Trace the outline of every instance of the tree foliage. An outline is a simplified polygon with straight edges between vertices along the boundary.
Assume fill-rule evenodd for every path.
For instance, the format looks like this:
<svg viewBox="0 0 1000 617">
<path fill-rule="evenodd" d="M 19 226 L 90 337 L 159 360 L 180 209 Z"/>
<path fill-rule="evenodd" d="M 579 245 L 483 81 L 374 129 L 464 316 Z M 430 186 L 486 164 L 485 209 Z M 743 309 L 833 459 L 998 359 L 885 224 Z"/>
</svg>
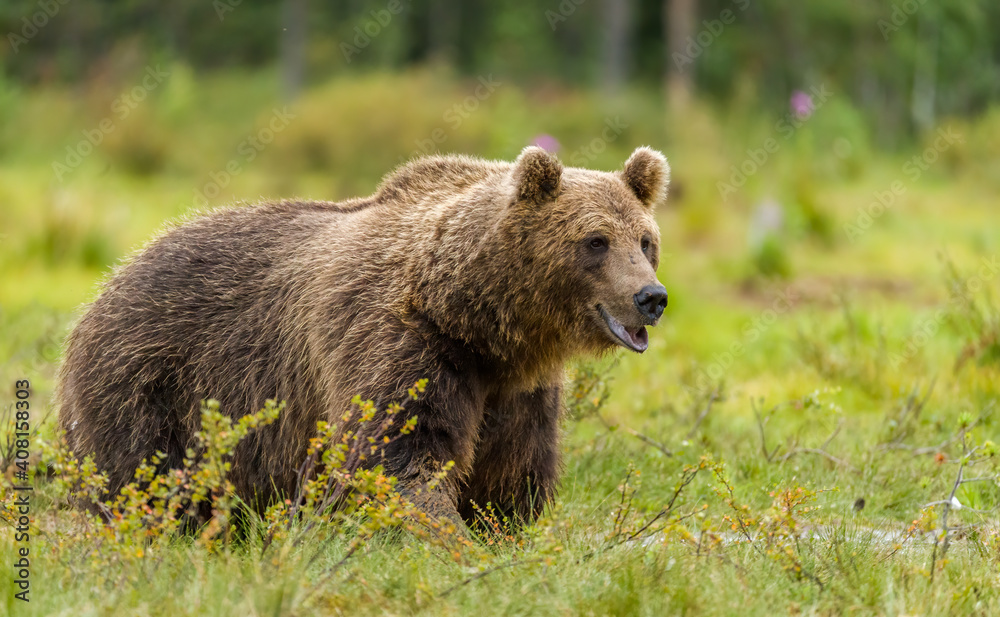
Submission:
<svg viewBox="0 0 1000 617">
<path fill-rule="evenodd" d="M 290 37 L 304 30 L 307 41 L 301 60 L 306 80 L 322 80 L 345 71 L 404 68 L 417 64 L 444 64 L 461 74 L 494 74 L 527 82 L 552 81 L 595 87 L 626 83 L 636 87 L 658 88 L 672 68 L 688 72 L 699 96 L 722 101 L 745 96 L 764 101 L 785 101 L 792 90 L 820 82 L 849 97 L 881 132 L 896 136 L 927 127 L 934 116 L 976 114 L 998 94 L 1000 59 L 1000 4 L 989 0 L 955 0 L 945 3 L 916 0 L 702 0 L 695 5 L 696 18 L 690 28 L 670 29 L 669 6 L 681 0 L 489 0 L 464 1 L 358 0 L 325 4 L 303 0 L 171 0 L 8 0 L 0 4 L 0 31 L 7 41 L 0 45 L 0 65 L 7 78 L 30 83 L 94 79 L 152 61 L 179 61 L 199 70 L 280 66 L 285 73 L 295 68 L 281 57 Z M 295 28 L 288 20 L 305 18 L 305 28 Z M 667 42 L 670 31 L 681 41 Z"/>
</svg>

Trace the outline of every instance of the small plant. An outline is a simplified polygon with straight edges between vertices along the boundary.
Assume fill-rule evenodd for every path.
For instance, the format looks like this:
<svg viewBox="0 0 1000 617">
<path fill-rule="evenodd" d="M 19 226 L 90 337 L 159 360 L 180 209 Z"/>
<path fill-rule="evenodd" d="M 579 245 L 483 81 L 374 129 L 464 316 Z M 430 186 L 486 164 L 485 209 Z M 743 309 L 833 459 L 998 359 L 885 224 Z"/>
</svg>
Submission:
<svg viewBox="0 0 1000 617">
<path fill-rule="evenodd" d="M 768 234 L 751 252 L 750 259 L 755 274 L 767 278 L 787 278 L 792 274 L 792 270 L 786 246 L 787 241 L 772 234 Z"/>
<path fill-rule="evenodd" d="M 723 520 L 728 523 L 731 531 L 736 533 L 761 555 L 774 561 L 796 580 L 809 580 L 822 589 L 825 584 L 807 563 L 803 538 L 809 527 L 805 519 L 808 514 L 816 509 L 815 503 L 819 494 L 837 489 L 814 490 L 801 486 L 778 488 L 769 492 L 772 502 L 770 509 L 763 513 L 753 513 L 748 505 L 738 503 L 733 487 L 722 465 L 715 465 L 712 472 L 721 488 L 716 488 L 716 493 L 730 509 L 730 514 L 724 515 Z"/>
<path fill-rule="evenodd" d="M 873 396 L 884 397 L 888 391 L 884 377 L 890 358 L 883 325 L 873 321 L 867 313 L 857 310 L 846 295 L 841 294 L 837 297 L 841 310 L 842 322 L 834 327 L 819 327 L 815 325 L 799 328 L 795 346 L 802 360 L 827 379 L 855 383 Z"/>
<path fill-rule="evenodd" d="M 403 418 L 404 403 L 392 403 L 380 414 L 373 402 L 356 396 L 350 409 L 341 416 L 339 425 L 323 421 L 317 424 L 317 434 L 310 440 L 306 459 L 298 470 L 299 482 L 294 496 L 271 506 L 262 522 L 265 532 L 264 551 L 276 540 L 288 538 L 295 545 L 302 544 L 318 527 L 332 525 L 353 531 L 347 554 L 351 555 L 373 537 L 389 529 L 402 528 L 431 543 L 446 548 L 455 559 L 461 559 L 460 549 L 471 547 L 472 543 L 462 534 L 461 521 L 435 520 L 415 506 L 410 497 L 402 494 L 396 488 L 396 478 L 386 475 L 380 465 L 349 470 L 349 461 L 377 459 L 382 448 L 415 429 L 418 417 Z M 381 434 L 394 425 L 399 427 L 397 437 L 385 437 L 381 442 L 361 437 L 359 426 L 381 419 Z M 455 463 L 447 462 L 413 496 L 433 490 L 446 478 Z M 417 400 L 428 384 L 424 378 L 407 391 L 410 400 Z"/>
<path fill-rule="evenodd" d="M 318 422 L 317 433 L 309 442 L 307 456 L 300 468 L 296 493 L 271 505 L 260 518 L 241 503 L 229 478 L 232 452 L 252 431 L 276 422 L 285 405 L 269 400 L 263 409 L 234 421 L 222 412 L 215 400 L 202 403 L 200 428 L 180 467 L 162 471 L 164 456 L 161 452 L 139 466 L 132 481 L 111 499 L 106 495 L 107 480 L 89 457 L 79 461 L 62 441 L 44 444 L 43 462 L 52 475 L 51 492 L 57 503 L 85 506 L 70 512 L 76 523 L 71 531 L 52 531 L 59 539 L 53 544 L 68 560 L 86 564 L 109 585 L 150 575 L 166 552 L 189 542 L 211 554 L 234 549 L 236 538 L 247 536 L 233 533 L 237 519 L 261 536 L 262 555 L 278 545 L 284 555 L 292 547 L 313 546 L 312 562 L 325 545 L 316 538 L 346 538 L 344 557 L 325 576 L 333 576 L 349 558 L 376 536 L 400 527 L 436 546 L 443 547 L 458 561 L 474 545 L 463 535 L 459 522 L 433 519 L 418 509 L 408 497 L 397 490 L 395 478 L 386 475 L 381 466 L 348 468 L 348 462 L 378 457 L 383 446 L 415 429 L 417 416 L 404 417 L 404 404 L 393 404 L 380 413 L 371 402 L 356 397 L 338 423 Z M 378 442 L 360 437 L 359 426 L 378 420 L 386 427 L 399 426 L 397 437 Z M 443 481 L 454 463 L 444 465 L 417 494 Z M 409 391 L 410 400 L 416 400 L 426 387 L 426 380 L 420 380 Z M 12 514 L 4 510 L 3 516 L 9 521 Z"/>
<path fill-rule="evenodd" d="M 602 366 L 598 363 L 580 363 L 570 369 L 565 390 L 565 400 L 568 417 L 574 420 L 579 420 L 596 415 L 605 405 L 610 395 L 610 386 L 613 379 L 613 372 L 619 362 L 617 358 L 608 365 Z"/>
<path fill-rule="evenodd" d="M 989 268 L 980 268 L 976 275 L 964 276 L 955 265 L 953 261 L 945 255 L 940 256 L 945 272 L 945 279 L 950 299 L 947 311 L 947 316 L 952 324 L 966 340 L 955 361 L 955 371 L 961 369 L 964 364 L 971 360 L 981 364 L 989 364 L 1000 365 L 1000 308 L 995 304 L 988 279 L 981 273 Z"/>
<path fill-rule="evenodd" d="M 507 516 L 498 512 L 492 503 L 488 503 L 482 506 L 473 502 L 473 508 L 476 513 L 476 523 L 473 527 L 478 535 L 487 546 L 502 548 L 507 547 L 519 547 L 524 546 L 525 538 L 519 538 L 513 531 L 515 527 L 514 522 Z"/>
<path fill-rule="evenodd" d="M 684 522 L 703 511 L 708 505 L 695 506 L 686 513 L 678 513 L 682 497 L 686 490 L 702 471 L 715 468 L 716 464 L 710 456 L 704 455 L 696 463 L 683 466 L 669 498 L 655 508 L 643 512 L 638 508 L 636 497 L 641 486 L 641 471 L 630 464 L 622 482 L 619 486 L 620 500 L 612 513 L 613 526 L 605 541 L 605 547 L 612 547 L 630 542 L 645 542 L 654 537 L 667 537 L 678 534 L 686 538 L 691 537 L 684 526 Z"/>
<path fill-rule="evenodd" d="M 160 554 L 186 533 L 194 531 L 194 542 L 212 552 L 229 542 L 234 508 L 237 502 L 232 485 L 228 479 L 231 454 L 238 443 L 257 428 L 274 423 L 284 406 L 270 400 L 261 411 L 234 421 L 220 412 L 218 402 L 210 400 L 203 403 L 201 411 L 202 429 L 195 434 L 195 445 L 187 452 L 181 468 L 159 471 L 165 454 L 159 453 L 138 467 L 133 480 L 111 499 L 106 498 L 107 477 L 99 472 L 89 456 L 81 461 L 69 451 L 64 441 L 43 445 L 44 463 L 52 475 L 55 500 L 84 507 L 75 513 L 82 535 L 63 535 L 61 542 L 99 571 L 109 575 L 115 571 L 126 577 L 141 576 L 142 568 L 125 567 L 156 563 Z M 108 578 L 109 583 L 118 579 Z"/>
<path fill-rule="evenodd" d="M 972 483 L 1000 486 L 1000 464 L 997 445 L 991 439 L 975 445 L 969 435 L 974 422 L 971 414 L 965 413 L 959 419 L 958 433 L 961 452 L 955 463 L 959 465 L 950 492 L 946 498 L 926 504 L 922 509 L 921 515 L 911 526 L 910 531 L 917 529 L 934 533 L 934 547 L 932 552 L 929 573 L 933 581 L 938 564 L 943 566 L 952 540 L 956 535 L 974 530 L 982 524 L 953 525 L 953 517 L 963 511 L 994 516 L 1000 506 L 1000 502 L 989 508 L 975 508 L 961 502 L 958 497 L 959 491 Z M 943 464 L 946 460 L 946 456 L 938 459 Z"/>
</svg>

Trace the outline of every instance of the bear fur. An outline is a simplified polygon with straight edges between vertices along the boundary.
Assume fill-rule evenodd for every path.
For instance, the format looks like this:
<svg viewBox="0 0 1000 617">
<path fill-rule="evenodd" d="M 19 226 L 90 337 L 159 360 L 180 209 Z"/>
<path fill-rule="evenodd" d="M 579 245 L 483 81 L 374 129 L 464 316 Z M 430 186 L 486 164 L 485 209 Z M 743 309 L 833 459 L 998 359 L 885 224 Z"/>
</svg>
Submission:
<svg viewBox="0 0 1000 617">
<path fill-rule="evenodd" d="M 437 491 L 420 497 L 429 514 L 474 520 L 473 504 L 491 504 L 511 520 L 532 521 L 554 494 L 559 471 L 559 427 L 563 366 L 572 356 L 600 354 L 620 344 L 640 352 L 646 345 L 645 325 L 654 325 L 660 314 L 639 311 L 639 291 L 656 282 L 659 236 L 652 210 L 665 197 L 670 169 L 661 153 L 639 147 L 619 172 L 611 173 L 565 167 L 546 151 L 529 146 L 513 164 L 449 155 L 413 160 L 386 177 L 373 196 L 340 202 L 281 201 L 214 211 L 164 233 L 117 270 L 70 335 L 59 379 L 60 423 L 78 456 L 93 455 L 115 494 L 131 479 L 137 466 L 158 451 L 165 453 L 164 469 L 179 466 L 200 425 L 200 401 L 216 398 L 223 412 L 235 418 L 262 409 L 266 398 L 287 401 L 279 420 L 247 437 L 233 453 L 231 479 L 240 497 L 259 508 L 294 493 L 296 473 L 319 420 L 338 421 L 358 394 L 383 410 L 392 402 L 403 402 L 416 380 L 429 379 L 425 393 L 407 404 L 405 416 L 419 416 L 414 432 L 394 439 L 377 458 L 348 460 L 348 468 L 381 464 L 411 496 L 448 460 L 455 465 Z M 382 440 L 377 420 L 360 427 L 362 436 Z"/>
</svg>

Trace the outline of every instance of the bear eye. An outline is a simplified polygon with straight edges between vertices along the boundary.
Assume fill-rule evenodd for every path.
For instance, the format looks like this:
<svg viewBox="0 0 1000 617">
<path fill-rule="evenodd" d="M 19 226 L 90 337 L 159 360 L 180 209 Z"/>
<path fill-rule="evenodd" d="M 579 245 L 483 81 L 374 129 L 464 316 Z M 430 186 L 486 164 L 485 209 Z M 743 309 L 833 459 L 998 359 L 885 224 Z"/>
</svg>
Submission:
<svg viewBox="0 0 1000 617">
<path fill-rule="evenodd" d="M 647 252 L 651 244 L 649 239 L 645 238 L 641 240 L 641 250 L 645 253 Z"/>
<path fill-rule="evenodd" d="M 607 240 L 601 236 L 597 236 L 591 238 L 588 243 L 590 248 L 594 250 L 599 250 L 603 249 L 607 247 Z"/>
</svg>

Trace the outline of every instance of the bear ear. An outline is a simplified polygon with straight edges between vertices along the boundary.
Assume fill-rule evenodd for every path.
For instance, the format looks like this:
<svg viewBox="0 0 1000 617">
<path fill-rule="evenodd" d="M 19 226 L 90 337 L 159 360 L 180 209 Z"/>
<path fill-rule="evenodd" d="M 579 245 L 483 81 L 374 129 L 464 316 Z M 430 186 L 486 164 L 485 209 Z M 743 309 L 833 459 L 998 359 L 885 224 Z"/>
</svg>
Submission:
<svg viewBox="0 0 1000 617">
<path fill-rule="evenodd" d="M 530 146 L 524 149 L 515 161 L 512 175 L 516 193 L 517 201 L 537 205 L 554 200 L 559 193 L 563 168 L 562 164 L 556 157 L 540 147 Z"/>
<path fill-rule="evenodd" d="M 670 178 L 670 166 L 663 154 L 648 147 L 643 146 L 636 149 L 624 165 L 624 169 L 619 172 L 624 182 L 641 202 L 647 207 L 652 208 L 666 197 Z"/>
</svg>

